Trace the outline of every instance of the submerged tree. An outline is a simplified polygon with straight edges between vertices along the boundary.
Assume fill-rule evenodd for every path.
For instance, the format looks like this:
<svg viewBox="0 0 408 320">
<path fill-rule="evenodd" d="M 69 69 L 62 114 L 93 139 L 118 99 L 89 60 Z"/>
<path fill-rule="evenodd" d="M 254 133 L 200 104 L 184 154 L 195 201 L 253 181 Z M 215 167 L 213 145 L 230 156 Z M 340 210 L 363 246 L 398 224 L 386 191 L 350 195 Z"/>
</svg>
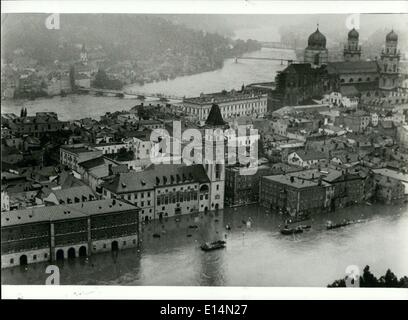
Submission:
<svg viewBox="0 0 408 320">
<path fill-rule="evenodd" d="M 368 265 L 363 269 L 363 275 L 360 276 L 360 287 L 373 287 L 404 288 L 408 288 L 408 278 L 406 275 L 398 280 L 397 276 L 389 269 L 386 272 L 386 274 L 377 279 L 371 272 Z M 346 278 L 334 281 L 331 285 L 330 283 L 327 287 L 346 287 Z"/>
</svg>

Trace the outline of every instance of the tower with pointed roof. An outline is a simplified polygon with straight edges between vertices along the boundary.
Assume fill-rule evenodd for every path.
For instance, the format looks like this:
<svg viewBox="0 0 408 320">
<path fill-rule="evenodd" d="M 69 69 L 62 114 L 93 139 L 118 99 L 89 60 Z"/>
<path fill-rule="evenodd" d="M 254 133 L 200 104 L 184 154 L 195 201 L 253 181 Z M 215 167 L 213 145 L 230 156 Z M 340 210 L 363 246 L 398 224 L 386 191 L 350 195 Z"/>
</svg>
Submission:
<svg viewBox="0 0 408 320">
<path fill-rule="evenodd" d="M 384 47 L 381 54 L 380 73 L 380 81 L 379 86 L 381 90 L 388 91 L 396 89 L 399 85 L 399 69 L 400 53 L 397 47 L 398 45 L 398 36 L 393 30 L 386 35 L 385 49 Z"/>
<path fill-rule="evenodd" d="M 81 49 L 80 56 L 80 60 L 83 65 L 87 65 L 88 61 L 88 54 L 86 49 L 85 44 L 83 44 Z"/>
<path fill-rule="evenodd" d="M 359 44 L 359 35 L 358 31 L 354 28 L 353 29 L 349 31 L 347 44 L 345 45 L 343 54 L 344 56 L 344 61 L 359 61 L 361 56 L 361 47 Z"/>
<path fill-rule="evenodd" d="M 308 41 L 308 45 L 304 52 L 304 62 L 309 63 L 314 67 L 319 67 L 328 63 L 328 51 L 326 47 L 326 37 L 320 32 L 318 26 L 316 31 L 309 36 Z"/>
<path fill-rule="evenodd" d="M 211 210 L 222 209 L 224 205 L 225 175 L 225 140 L 224 129 L 228 128 L 228 124 L 223 119 L 220 108 L 217 104 L 213 104 L 210 111 L 204 127 L 205 131 L 204 136 L 204 154 L 209 156 L 205 156 L 204 163 L 204 167 L 210 181 L 210 188 L 209 193 L 210 201 L 209 205 Z"/>
</svg>

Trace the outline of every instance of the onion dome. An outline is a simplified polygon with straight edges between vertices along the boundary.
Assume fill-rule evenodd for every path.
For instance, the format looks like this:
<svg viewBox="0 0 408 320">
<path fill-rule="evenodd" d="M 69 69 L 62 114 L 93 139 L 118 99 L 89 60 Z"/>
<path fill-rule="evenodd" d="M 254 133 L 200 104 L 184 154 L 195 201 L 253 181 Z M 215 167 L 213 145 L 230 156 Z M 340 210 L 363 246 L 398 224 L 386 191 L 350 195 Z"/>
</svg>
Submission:
<svg viewBox="0 0 408 320">
<path fill-rule="evenodd" d="M 358 40 L 359 38 L 359 34 L 355 28 L 353 28 L 353 29 L 349 31 L 348 35 L 348 39 L 350 40 L 355 39 L 353 40 Z"/>
<path fill-rule="evenodd" d="M 391 32 L 386 35 L 386 39 L 387 43 L 389 41 L 398 41 L 398 35 L 392 30 Z"/>
<path fill-rule="evenodd" d="M 325 49 L 326 47 L 326 37 L 320 32 L 318 28 L 317 28 L 315 32 L 310 35 L 308 39 L 308 48 L 313 49 Z"/>
</svg>

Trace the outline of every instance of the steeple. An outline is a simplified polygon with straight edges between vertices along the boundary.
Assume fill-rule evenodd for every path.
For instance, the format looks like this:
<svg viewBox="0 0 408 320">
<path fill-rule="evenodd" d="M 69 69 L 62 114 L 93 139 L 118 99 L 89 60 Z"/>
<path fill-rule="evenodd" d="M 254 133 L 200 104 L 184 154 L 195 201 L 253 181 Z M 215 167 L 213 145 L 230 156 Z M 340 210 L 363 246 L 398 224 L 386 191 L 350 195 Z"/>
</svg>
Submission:
<svg viewBox="0 0 408 320">
<path fill-rule="evenodd" d="M 399 69 L 400 53 L 397 47 L 398 43 L 398 35 L 392 29 L 386 36 L 385 47 L 382 51 L 381 56 L 381 61 L 380 66 L 381 70 L 380 79 L 380 89 L 387 90 L 392 90 L 398 87 L 399 75 Z"/>
<path fill-rule="evenodd" d="M 218 127 L 222 127 L 226 125 L 226 123 L 223 119 L 220 108 L 219 107 L 217 104 L 212 104 L 212 106 L 207 119 L 205 123 L 207 125 L 205 126 Z"/>
</svg>

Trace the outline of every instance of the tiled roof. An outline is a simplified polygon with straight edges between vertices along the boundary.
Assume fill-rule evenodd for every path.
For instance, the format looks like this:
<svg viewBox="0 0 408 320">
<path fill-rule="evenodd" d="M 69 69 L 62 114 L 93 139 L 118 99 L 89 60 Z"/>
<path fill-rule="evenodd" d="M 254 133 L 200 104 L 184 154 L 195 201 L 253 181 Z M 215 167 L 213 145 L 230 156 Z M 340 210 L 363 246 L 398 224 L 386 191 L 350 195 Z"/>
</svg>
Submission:
<svg viewBox="0 0 408 320">
<path fill-rule="evenodd" d="M 181 164 L 162 164 L 158 165 L 152 165 L 144 171 L 123 173 L 117 175 L 111 180 L 104 183 L 103 187 L 115 193 L 126 193 L 147 190 L 151 190 L 157 187 L 168 186 L 187 183 L 193 183 L 197 182 L 202 183 L 209 182 L 208 177 L 202 165 L 194 165 L 188 166 Z"/>
<path fill-rule="evenodd" d="M 83 195 L 89 199 L 90 195 L 95 196 L 93 192 L 89 186 L 85 185 L 82 186 L 76 186 L 69 188 L 64 189 L 56 190 L 53 191 L 58 201 L 64 201 L 66 204 L 68 199 L 71 199 L 72 202 L 76 198 L 81 199 Z"/>
<path fill-rule="evenodd" d="M 318 186 L 318 182 L 313 181 L 299 178 L 294 176 L 286 175 L 274 175 L 272 176 L 268 176 L 264 177 L 265 179 L 280 183 L 286 185 L 299 189 L 304 188 L 314 187 Z M 323 182 L 322 183 L 324 186 L 328 185 L 327 183 Z"/>
<path fill-rule="evenodd" d="M 314 150 L 297 150 L 296 153 L 301 159 L 305 161 L 312 160 L 318 160 L 327 158 L 325 154 Z"/>
<path fill-rule="evenodd" d="M 4 227 L 20 224 L 33 223 L 40 222 L 55 221 L 73 218 L 83 218 L 92 215 L 111 213 L 121 211 L 131 210 L 137 208 L 136 206 L 117 200 L 106 199 L 104 200 L 92 201 L 73 204 L 69 204 L 40 207 L 34 207 L 29 209 L 8 211 L 1 214 L 1 226 Z"/>
<path fill-rule="evenodd" d="M 379 68 L 379 67 L 376 61 L 340 61 L 338 62 L 328 62 L 327 67 L 328 73 L 337 73 L 342 74 L 351 73 L 374 72 L 372 73 L 378 72 Z"/>
</svg>

